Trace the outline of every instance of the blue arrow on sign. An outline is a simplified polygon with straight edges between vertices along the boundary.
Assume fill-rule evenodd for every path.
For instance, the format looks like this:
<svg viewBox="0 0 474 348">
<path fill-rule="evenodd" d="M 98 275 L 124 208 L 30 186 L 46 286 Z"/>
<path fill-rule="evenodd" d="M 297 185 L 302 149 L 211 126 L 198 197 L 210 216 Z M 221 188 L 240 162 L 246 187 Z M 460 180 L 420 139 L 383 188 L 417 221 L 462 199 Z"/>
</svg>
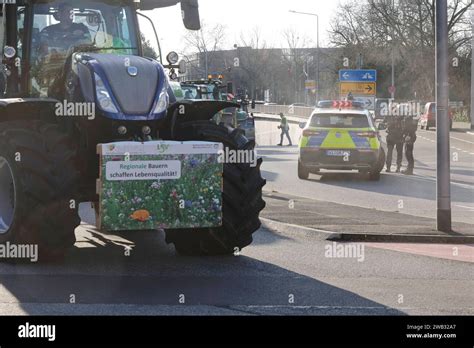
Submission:
<svg viewBox="0 0 474 348">
<path fill-rule="evenodd" d="M 340 82 L 376 82 L 377 80 L 377 70 L 340 70 L 339 74 L 339 78 Z"/>
</svg>

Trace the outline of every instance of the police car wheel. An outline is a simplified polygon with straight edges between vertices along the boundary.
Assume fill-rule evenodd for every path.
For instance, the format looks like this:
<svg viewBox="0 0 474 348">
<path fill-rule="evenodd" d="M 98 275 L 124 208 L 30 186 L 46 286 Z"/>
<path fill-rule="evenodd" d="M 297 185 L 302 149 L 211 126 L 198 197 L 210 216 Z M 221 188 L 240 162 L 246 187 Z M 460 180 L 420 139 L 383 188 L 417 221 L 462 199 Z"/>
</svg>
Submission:
<svg viewBox="0 0 474 348">
<path fill-rule="evenodd" d="M 298 175 L 299 179 L 303 180 L 307 180 L 309 177 L 310 172 L 303 166 L 301 162 L 298 162 Z"/>
</svg>

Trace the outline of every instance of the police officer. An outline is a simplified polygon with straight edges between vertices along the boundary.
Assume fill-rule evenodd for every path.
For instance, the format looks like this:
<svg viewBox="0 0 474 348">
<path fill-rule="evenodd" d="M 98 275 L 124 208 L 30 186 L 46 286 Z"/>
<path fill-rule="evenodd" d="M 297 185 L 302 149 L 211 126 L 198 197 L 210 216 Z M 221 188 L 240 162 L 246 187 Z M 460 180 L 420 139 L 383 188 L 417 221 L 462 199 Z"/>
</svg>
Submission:
<svg viewBox="0 0 474 348">
<path fill-rule="evenodd" d="M 388 120 L 387 129 L 387 138 L 386 136 L 388 151 L 386 161 L 386 172 L 389 173 L 391 172 L 392 161 L 394 148 L 396 148 L 397 154 L 397 168 L 396 172 L 400 173 L 403 157 L 403 147 L 404 143 L 402 118 L 398 117 L 392 117 Z"/>
<path fill-rule="evenodd" d="M 283 146 L 283 141 L 285 134 L 289 142 L 289 146 L 292 146 L 292 141 L 289 134 L 289 130 L 290 130 L 288 121 L 286 117 L 285 117 L 283 113 L 280 113 L 281 121 L 280 126 L 278 127 L 281 131 L 281 140 L 278 146 Z"/>
<path fill-rule="evenodd" d="M 405 148 L 405 153 L 408 163 L 407 169 L 401 173 L 408 175 L 413 175 L 414 165 L 415 163 L 413 151 L 414 151 L 414 145 L 417 139 L 417 134 L 416 136 L 417 128 L 417 122 L 411 117 L 407 117 L 404 121 L 404 128 L 403 133 Z"/>
</svg>

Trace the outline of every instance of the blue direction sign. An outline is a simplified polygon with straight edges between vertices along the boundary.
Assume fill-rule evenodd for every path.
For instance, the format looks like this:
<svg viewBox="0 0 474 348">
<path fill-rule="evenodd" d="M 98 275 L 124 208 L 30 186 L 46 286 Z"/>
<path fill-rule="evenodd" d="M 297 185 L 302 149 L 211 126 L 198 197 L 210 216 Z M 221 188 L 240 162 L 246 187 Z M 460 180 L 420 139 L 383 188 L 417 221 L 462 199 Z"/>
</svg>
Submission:
<svg viewBox="0 0 474 348">
<path fill-rule="evenodd" d="M 377 70 L 340 70 L 339 72 L 339 76 L 340 82 L 376 82 L 377 80 Z"/>
</svg>

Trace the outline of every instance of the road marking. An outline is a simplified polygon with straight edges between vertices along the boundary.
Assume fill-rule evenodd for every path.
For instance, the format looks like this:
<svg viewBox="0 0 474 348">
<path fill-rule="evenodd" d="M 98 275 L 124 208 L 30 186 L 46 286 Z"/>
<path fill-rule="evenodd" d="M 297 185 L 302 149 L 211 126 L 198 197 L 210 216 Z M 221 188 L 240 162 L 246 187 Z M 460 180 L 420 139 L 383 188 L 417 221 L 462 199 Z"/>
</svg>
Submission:
<svg viewBox="0 0 474 348">
<path fill-rule="evenodd" d="M 474 207 L 464 206 L 460 205 L 456 205 L 454 206 L 458 207 L 474 211 Z"/>
<path fill-rule="evenodd" d="M 451 137 L 451 139 L 453 139 L 463 142 L 468 143 L 474 145 L 474 142 L 469 141 L 454 137 Z"/>
<path fill-rule="evenodd" d="M 450 136 L 450 138 L 455 140 L 470 144 L 474 145 L 474 142 L 462 139 L 452 136 Z M 421 137 L 424 139 L 434 142 L 434 140 L 430 140 L 432 139 Z M 474 135 L 474 133 L 470 132 L 466 133 L 469 134 Z M 432 134 L 431 132 L 430 134 Z"/>
<path fill-rule="evenodd" d="M 413 176 L 405 176 L 405 178 L 419 180 L 429 181 L 435 183 L 437 182 L 437 179 L 435 178 L 428 177 L 419 175 L 415 175 Z M 461 184 L 453 182 L 451 182 L 452 187 L 453 186 L 457 186 L 463 188 L 474 190 L 474 185 Z"/>
<path fill-rule="evenodd" d="M 394 243 L 390 244 L 380 243 L 365 243 L 366 246 L 374 248 L 418 255 L 438 258 L 439 259 L 445 259 L 464 262 L 474 263 L 474 250 L 473 245 L 464 245 L 432 244 L 410 244 Z"/>
</svg>

